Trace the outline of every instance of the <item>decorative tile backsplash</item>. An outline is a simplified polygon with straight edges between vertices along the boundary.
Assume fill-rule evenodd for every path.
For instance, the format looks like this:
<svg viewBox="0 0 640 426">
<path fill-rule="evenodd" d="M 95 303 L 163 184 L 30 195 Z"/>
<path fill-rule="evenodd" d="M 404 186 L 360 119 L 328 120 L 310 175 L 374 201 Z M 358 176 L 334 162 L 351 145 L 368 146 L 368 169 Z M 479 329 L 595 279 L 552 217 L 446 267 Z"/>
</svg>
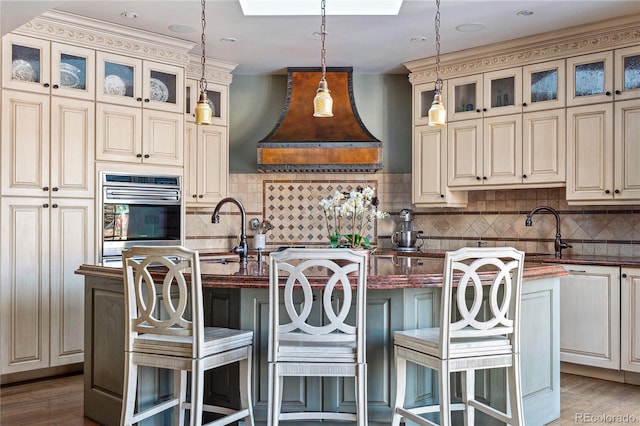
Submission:
<svg viewBox="0 0 640 426">
<path fill-rule="evenodd" d="M 411 174 L 370 174 L 234 174 L 230 175 L 230 195 L 237 198 L 244 204 L 247 214 L 247 222 L 253 217 L 268 220 L 276 227 L 267 234 L 267 249 L 289 244 L 304 245 L 322 245 L 328 242 L 324 215 L 318 204 L 319 200 L 333 194 L 336 189 L 347 190 L 366 185 L 374 187 L 380 200 L 380 209 L 389 212 L 392 216 L 378 222 L 370 233 L 379 247 L 391 247 L 390 236 L 397 229 L 398 214 L 403 207 L 414 210 L 415 228 L 424 232 L 424 249 L 445 250 L 480 244 L 484 246 L 510 245 L 528 252 L 553 253 L 553 242 L 555 235 L 555 217 L 541 212 L 533 217 L 533 226 L 525 227 L 525 217 L 530 210 L 541 205 L 553 207 L 560 212 L 562 238 L 573 246 L 564 253 L 634 256 L 640 256 L 640 206 L 570 206 L 565 202 L 564 188 L 471 191 L 467 208 L 411 208 Z M 212 208 L 188 208 L 186 218 L 187 234 L 186 243 L 189 247 L 201 249 L 228 250 L 235 245 L 240 231 L 240 211 L 230 204 L 221 210 L 221 224 L 211 224 Z M 252 232 L 247 224 L 250 248 L 252 245 Z"/>
</svg>

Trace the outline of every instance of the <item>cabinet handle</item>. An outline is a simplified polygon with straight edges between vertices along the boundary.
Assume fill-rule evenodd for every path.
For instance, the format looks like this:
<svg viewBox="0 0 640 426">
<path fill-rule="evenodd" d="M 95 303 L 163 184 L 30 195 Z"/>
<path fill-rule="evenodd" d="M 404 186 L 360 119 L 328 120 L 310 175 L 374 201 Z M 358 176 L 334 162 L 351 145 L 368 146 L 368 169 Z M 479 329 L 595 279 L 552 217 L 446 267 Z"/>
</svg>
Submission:
<svg viewBox="0 0 640 426">
<path fill-rule="evenodd" d="M 58 208 L 59 207 L 57 203 L 53 203 L 55 204 L 52 204 L 52 208 Z"/>
<path fill-rule="evenodd" d="M 45 83 L 42 85 L 46 88 L 50 87 L 50 84 L 49 83 Z"/>
<path fill-rule="evenodd" d="M 149 154 L 145 154 L 144 157 L 145 158 L 147 159 L 151 157 L 150 156 Z"/>
<path fill-rule="evenodd" d="M 203 195 L 201 194 L 197 196 L 199 197 L 197 198 L 203 198 Z"/>
<path fill-rule="evenodd" d="M 140 153 L 135 156 L 138 158 L 142 158 L 142 153 L 141 155 Z"/>
<path fill-rule="evenodd" d="M 54 88 L 52 89 L 57 89 L 60 87 L 56 84 L 55 83 L 52 87 Z"/>
<path fill-rule="evenodd" d="M 620 190 L 616 189 L 614 191 L 615 194 L 619 194 L 620 192 Z"/>
<path fill-rule="evenodd" d="M 521 105 L 524 107 L 528 106 L 529 105 L 525 102 Z"/>
<path fill-rule="evenodd" d="M 606 189 L 608 190 L 605 190 L 605 194 L 610 194 L 610 190 Z"/>
<path fill-rule="evenodd" d="M 624 273 L 620 276 L 624 279 L 628 278 L 627 277 L 627 274 L 625 273 Z"/>
<path fill-rule="evenodd" d="M 197 196 L 198 195 L 194 194 L 193 193 L 192 198 L 197 198 Z"/>
<path fill-rule="evenodd" d="M 615 90 L 615 92 L 613 92 L 617 95 L 620 95 L 622 92 L 619 90 Z"/>
<path fill-rule="evenodd" d="M 585 270 L 576 270 L 570 269 L 569 272 L 572 273 L 584 273 L 587 271 Z"/>
<path fill-rule="evenodd" d="M 144 100 L 145 103 L 149 103 L 150 101 L 150 99 L 146 98 Z"/>
<path fill-rule="evenodd" d="M 607 96 L 611 96 L 611 92 L 610 91 L 606 91 L 605 94 Z"/>
<path fill-rule="evenodd" d="M 484 175 L 482 179 L 484 180 L 487 180 L 487 177 L 485 176 Z"/>
<path fill-rule="evenodd" d="M 43 206 L 43 208 L 48 208 L 49 206 L 49 204 L 48 203 L 44 203 Z"/>
<path fill-rule="evenodd" d="M 479 113 L 482 111 L 479 109 L 477 109 L 476 112 Z"/>
<path fill-rule="evenodd" d="M 485 112 L 487 111 L 487 108 L 483 108 L 482 111 Z"/>
<path fill-rule="evenodd" d="M 441 198 L 445 198 L 445 195 L 444 194 L 440 194 L 440 195 Z"/>
<path fill-rule="evenodd" d="M 47 186 L 46 186 L 42 188 L 44 192 L 45 191 L 49 191 L 49 187 Z"/>
<path fill-rule="evenodd" d="M 476 176 L 476 180 L 480 180 L 482 179 L 478 176 Z"/>
<path fill-rule="evenodd" d="M 528 177 L 525 173 L 522 177 L 525 179 L 529 178 Z"/>
<path fill-rule="evenodd" d="M 54 187 L 53 186 L 52 191 L 56 192 L 60 190 L 59 189 L 58 187 Z"/>
</svg>

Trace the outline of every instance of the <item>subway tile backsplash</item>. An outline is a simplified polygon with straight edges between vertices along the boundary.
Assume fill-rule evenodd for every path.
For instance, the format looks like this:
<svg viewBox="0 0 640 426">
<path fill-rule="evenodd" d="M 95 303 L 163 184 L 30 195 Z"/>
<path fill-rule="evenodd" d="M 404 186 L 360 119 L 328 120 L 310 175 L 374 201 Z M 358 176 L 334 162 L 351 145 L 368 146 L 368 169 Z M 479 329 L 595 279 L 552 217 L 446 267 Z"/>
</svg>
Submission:
<svg viewBox="0 0 640 426">
<path fill-rule="evenodd" d="M 560 212 L 562 238 L 573 247 L 564 251 L 568 254 L 631 256 L 640 256 L 640 205 L 626 206 L 570 206 L 565 202 L 565 188 L 471 191 L 467 208 L 414 208 L 411 204 L 411 175 L 383 173 L 373 174 L 280 174 L 230 174 L 230 196 L 238 198 L 244 204 L 247 214 L 247 232 L 251 248 L 253 231 L 249 228 L 249 219 L 269 220 L 275 228 L 267 233 L 267 249 L 287 245 L 321 246 L 328 243 L 324 216 L 318 204 L 319 200 L 333 194 L 338 187 L 345 190 L 366 185 L 375 187 L 381 203 L 379 208 L 392 214 L 389 218 L 379 221 L 369 234 L 380 248 L 391 248 L 390 236 L 397 228 L 398 214 L 403 207 L 414 210 L 415 229 L 423 231 L 424 237 L 423 249 L 447 250 L 480 244 L 484 246 L 510 245 L 528 252 L 554 253 L 555 216 L 541 212 L 534 216 L 532 227 L 525 227 L 525 217 L 530 210 L 541 205 L 553 207 Z M 211 224 L 213 208 L 187 207 L 186 226 L 186 245 L 192 248 L 215 251 L 226 251 L 235 245 L 240 231 L 240 213 L 236 206 L 228 204 L 221 211 L 220 224 Z"/>
</svg>

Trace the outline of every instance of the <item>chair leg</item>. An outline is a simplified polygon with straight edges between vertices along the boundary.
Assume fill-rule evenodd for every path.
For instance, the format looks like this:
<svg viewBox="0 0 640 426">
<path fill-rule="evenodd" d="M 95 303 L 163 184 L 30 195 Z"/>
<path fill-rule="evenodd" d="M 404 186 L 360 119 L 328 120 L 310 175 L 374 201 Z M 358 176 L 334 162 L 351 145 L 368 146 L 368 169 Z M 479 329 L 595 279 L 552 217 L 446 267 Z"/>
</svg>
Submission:
<svg viewBox="0 0 640 426">
<path fill-rule="evenodd" d="M 181 378 L 182 374 L 181 370 L 173 370 L 173 394 L 172 396 L 178 400 L 178 404 L 173 408 L 173 424 L 178 425 L 184 425 L 184 417 L 182 403 L 184 400 L 182 397 L 182 382 Z"/>
<path fill-rule="evenodd" d="M 367 399 L 367 363 L 360 363 L 357 367 L 357 377 L 356 398 L 357 420 L 358 426 L 368 426 Z"/>
<path fill-rule="evenodd" d="M 121 413 L 121 425 L 126 426 L 132 425 L 132 420 L 134 413 L 136 399 L 136 395 L 138 366 L 132 362 L 132 354 L 126 351 L 125 356 L 126 359 L 125 364 L 123 391 L 123 401 Z"/>
<path fill-rule="evenodd" d="M 440 415 L 440 426 L 451 426 L 450 391 L 450 375 L 448 363 L 446 360 L 441 362 L 439 374 L 439 393 Z"/>
<path fill-rule="evenodd" d="M 280 377 L 277 376 L 277 369 L 275 363 L 269 363 L 268 368 L 268 405 L 267 426 L 277 426 L 279 422 L 280 400 L 282 393 L 280 387 Z"/>
<path fill-rule="evenodd" d="M 462 393 L 462 399 L 465 406 L 464 413 L 464 426 L 474 426 L 475 422 L 475 409 L 469 405 L 469 401 L 473 400 L 475 397 L 475 370 L 466 370 L 461 373 Z"/>
<path fill-rule="evenodd" d="M 180 390 L 179 399 L 180 403 L 178 407 L 179 409 L 179 418 L 177 424 L 181 426 L 185 424 L 186 412 L 185 404 L 187 400 L 187 371 L 181 370 L 176 370 L 180 372 L 179 377 L 179 382 Z M 175 375 L 174 378 L 175 381 Z"/>
<path fill-rule="evenodd" d="M 396 395 L 394 407 L 393 409 L 392 426 L 399 426 L 402 416 L 396 412 L 397 408 L 404 407 L 405 396 L 406 386 L 406 366 L 407 362 L 405 358 L 399 357 L 395 352 L 396 382 Z"/>
<path fill-rule="evenodd" d="M 247 358 L 239 362 L 239 378 L 240 398 L 241 408 L 248 408 L 249 413 L 245 420 L 246 425 L 250 426 L 254 426 L 253 408 L 251 391 L 251 349 L 249 348 Z"/>
<path fill-rule="evenodd" d="M 192 361 L 191 384 L 191 401 L 190 424 L 192 426 L 201 426 L 202 424 L 203 401 L 204 391 L 204 372 L 200 360 L 196 359 Z"/>
<path fill-rule="evenodd" d="M 509 400 L 512 420 L 510 424 L 516 426 L 524 425 L 523 405 L 521 384 L 520 367 L 520 354 L 513 354 L 513 362 L 511 367 L 507 368 Z"/>
</svg>

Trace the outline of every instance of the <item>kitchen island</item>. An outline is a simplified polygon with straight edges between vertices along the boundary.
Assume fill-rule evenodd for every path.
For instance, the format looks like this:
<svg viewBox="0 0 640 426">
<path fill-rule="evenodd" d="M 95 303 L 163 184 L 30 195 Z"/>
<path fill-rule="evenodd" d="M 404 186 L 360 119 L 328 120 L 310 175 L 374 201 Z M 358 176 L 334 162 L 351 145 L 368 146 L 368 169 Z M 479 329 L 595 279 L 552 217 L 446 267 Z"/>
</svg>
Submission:
<svg viewBox="0 0 640 426">
<path fill-rule="evenodd" d="M 389 424 L 395 391 L 395 374 L 393 362 L 393 332 L 402 329 L 436 326 L 438 321 L 442 280 L 443 258 L 414 255 L 383 254 L 371 256 L 369 266 L 367 305 L 368 394 L 370 424 Z M 105 425 L 119 424 L 124 356 L 124 314 L 122 269 L 97 265 L 83 265 L 76 271 L 85 277 L 85 415 Z M 561 266 L 532 262 L 525 264 L 521 323 L 522 376 L 525 416 L 528 425 L 544 425 L 560 416 L 559 358 L 559 279 L 567 273 Z M 256 420 L 265 422 L 267 405 L 267 359 L 268 263 L 251 260 L 246 266 L 219 256 L 202 256 L 201 266 L 207 324 L 254 330 L 253 398 Z M 321 408 L 339 411 L 354 409 L 353 381 L 348 379 L 312 378 L 291 378 L 285 382 L 283 409 L 314 410 Z M 420 405 L 437 395 L 432 371 L 412 366 L 407 400 Z M 237 394 L 237 384 L 232 382 L 233 371 L 215 373 L 207 379 L 208 401 L 233 405 Z M 498 406 L 505 405 L 504 374 L 501 370 L 477 375 L 476 387 L 485 399 Z M 150 370 L 142 373 L 144 399 L 160 398 L 169 391 L 170 375 Z M 488 419 L 478 416 L 477 424 L 492 424 Z M 319 277 L 316 291 L 321 292 Z"/>
</svg>

